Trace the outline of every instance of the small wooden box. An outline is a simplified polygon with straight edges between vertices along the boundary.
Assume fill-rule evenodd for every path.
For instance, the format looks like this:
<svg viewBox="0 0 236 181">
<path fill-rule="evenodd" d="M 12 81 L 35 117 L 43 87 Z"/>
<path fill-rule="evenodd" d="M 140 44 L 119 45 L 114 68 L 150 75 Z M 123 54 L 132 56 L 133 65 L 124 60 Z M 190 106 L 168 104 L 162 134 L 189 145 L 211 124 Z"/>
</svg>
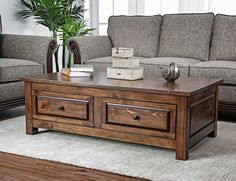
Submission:
<svg viewBox="0 0 236 181">
<path fill-rule="evenodd" d="M 128 48 L 118 47 L 116 48 L 112 48 L 112 57 L 123 58 L 132 58 L 133 56 L 133 48 Z"/>
<path fill-rule="evenodd" d="M 112 67 L 123 68 L 139 68 L 139 59 L 137 58 L 117 58 L 113 57 L 112 60 Z"/>
<path fill-rule="evenodd" d="M 135 80 L 142 79 L 143 77 L 143 69 L 142 67 L 136 68 L 120 68 L 108 67 L 107 70 L 107 78 L 117 79 L 128 80 Z"/>
</svg>

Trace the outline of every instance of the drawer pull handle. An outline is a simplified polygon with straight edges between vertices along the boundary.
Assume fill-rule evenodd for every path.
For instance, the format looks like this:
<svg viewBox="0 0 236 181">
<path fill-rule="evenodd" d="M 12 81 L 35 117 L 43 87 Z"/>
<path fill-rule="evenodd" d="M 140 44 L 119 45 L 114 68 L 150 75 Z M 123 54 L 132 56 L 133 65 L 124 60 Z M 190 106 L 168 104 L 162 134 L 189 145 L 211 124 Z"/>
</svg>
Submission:
<svg viewBox="0 0 236 181">
<path fill-rule="evenodd" d="M 58 106 L 58 110 L 63 111 L 65 110 L 64 106 L 60 106 L 59 108 Z"/>
<path fill-rule="evenodd" d="M 134 120 L 139 121 L 140 120 L 140 116 L 134 115 L 133 118 Z"/>
</svg>

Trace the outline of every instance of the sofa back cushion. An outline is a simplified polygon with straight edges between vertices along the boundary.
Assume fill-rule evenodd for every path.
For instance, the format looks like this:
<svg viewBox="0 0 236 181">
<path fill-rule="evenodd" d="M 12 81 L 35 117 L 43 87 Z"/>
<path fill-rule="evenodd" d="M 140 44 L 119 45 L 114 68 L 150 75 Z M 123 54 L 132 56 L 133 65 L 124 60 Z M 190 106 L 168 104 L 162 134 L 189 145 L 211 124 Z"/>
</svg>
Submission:
<svg viewBox="0 0 236 181">
<path fill-rule="evenodd" d="M 2 27 L 1 14 L 0 15 L 0 39 L 1 37 L 2 31 Z M 1 49 L 1 41 L 0 43 L 0 51 Z M 1 56 L 1 50 L 0 52 L 0 58 Z"/>
<path fill-rule="evenodd" d="M 213 32 L 210 52 L 210 59 L 213 60 L 232 60 L 236 61 L 236 16 L 232 16 L 226 15 L 217 14 L 215 17 L 214 29 Z"/>
<path fill-rule="evenodd" d="M 182 57 L 199 59 L 205 61 L 209 59 L 210 42 L 212 30 L 214 19 L 214 13 L 193 13 L 191 14 L 176 14 L 164 15 L 163 20 L 161 31 L 159 56 L 167 57 Z"/>
<path fill-rule="evenodd" d="M 0 37 L 2 33 L 2 25 L 1 18 L 1 14 L 0 17 Z"/>
<path fill-rule="evenodd" d="M 162 20 L 162 16 L 158 15 L 154 16 L 112 16 L 109 18 L 108 25 L 108 36 L 110 37 L 112 44 L 113 47 L 121 47 L 134 48 L 134 56 L 143 57 L 153 57 L 157 56 L 157 54 L 159 47 L 159 42 L 160 28 Z"/>
</svg>

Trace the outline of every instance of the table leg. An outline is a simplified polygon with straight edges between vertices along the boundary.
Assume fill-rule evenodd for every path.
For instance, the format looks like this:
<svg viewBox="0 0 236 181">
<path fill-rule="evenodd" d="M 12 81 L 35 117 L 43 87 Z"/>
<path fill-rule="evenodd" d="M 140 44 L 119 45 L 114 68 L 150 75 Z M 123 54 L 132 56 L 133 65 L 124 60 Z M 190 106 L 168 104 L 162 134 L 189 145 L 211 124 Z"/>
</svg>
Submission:
<svg viewBox="0 0 236 181">
<path fill-rule="evenodd" d="M 25 82 L 25 101 L 26 117 L 26 133 L 31 135 L 39 133 L 38 132 L 38 128 L 33 128 L 32 115 L 32 94 L 31 96 L 32 90 L 32 84 L 29 82 Z"/>
<path fill-rule="evenodd" d="M 188 138 L 189 132 L 189 119 L 188 121 L 189 109 L 187 103 L 188 103 L 188 99 L 184 97 L 181 97 L 178 103 L 177 112 L 177 121 L 176 140 L 176 159 L 181 160 L 187 160 L 189 157 Z"/>
<path fill-rule="evenodd" d="M 28 127 L 26 129 L 26 134 L 33 135 L 37 134 L 38 132 L 38 128 Z"/>
<path fill-rule="evenodd" d="M 213 131 L 207 136 L 212 137 L 216 137 L 217 135 L 217 128 L 218 114 L 218 96 L 219 86 L 217 86 L 215 96 L 215 109 L 214 124 L 214 131 Z"/>
</svg>

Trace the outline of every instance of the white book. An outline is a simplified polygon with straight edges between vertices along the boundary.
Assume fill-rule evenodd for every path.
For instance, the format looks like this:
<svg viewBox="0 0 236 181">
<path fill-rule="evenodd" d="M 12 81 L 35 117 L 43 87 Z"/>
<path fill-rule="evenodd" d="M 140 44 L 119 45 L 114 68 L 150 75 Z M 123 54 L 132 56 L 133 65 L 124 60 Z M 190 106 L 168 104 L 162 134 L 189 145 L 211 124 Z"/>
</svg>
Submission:
<svg viewBox="0 0 236 181">
<path fill-rule="evenodd" d="M 94 72 L 93 66 L 91 65 L 86 65 L 77 64 L 73 65 L 70 69 L 71 72 Z"/>
<path fill-rule="evenodd" d="M 87 72 L 77 72 L 79 71 L 75 72 L 71 72 L 69 69 L 63 69 L 62 68 L 61 73 L 69 77 L 80 77 L 91 76 L 91 74 Z"/>
</svg>

